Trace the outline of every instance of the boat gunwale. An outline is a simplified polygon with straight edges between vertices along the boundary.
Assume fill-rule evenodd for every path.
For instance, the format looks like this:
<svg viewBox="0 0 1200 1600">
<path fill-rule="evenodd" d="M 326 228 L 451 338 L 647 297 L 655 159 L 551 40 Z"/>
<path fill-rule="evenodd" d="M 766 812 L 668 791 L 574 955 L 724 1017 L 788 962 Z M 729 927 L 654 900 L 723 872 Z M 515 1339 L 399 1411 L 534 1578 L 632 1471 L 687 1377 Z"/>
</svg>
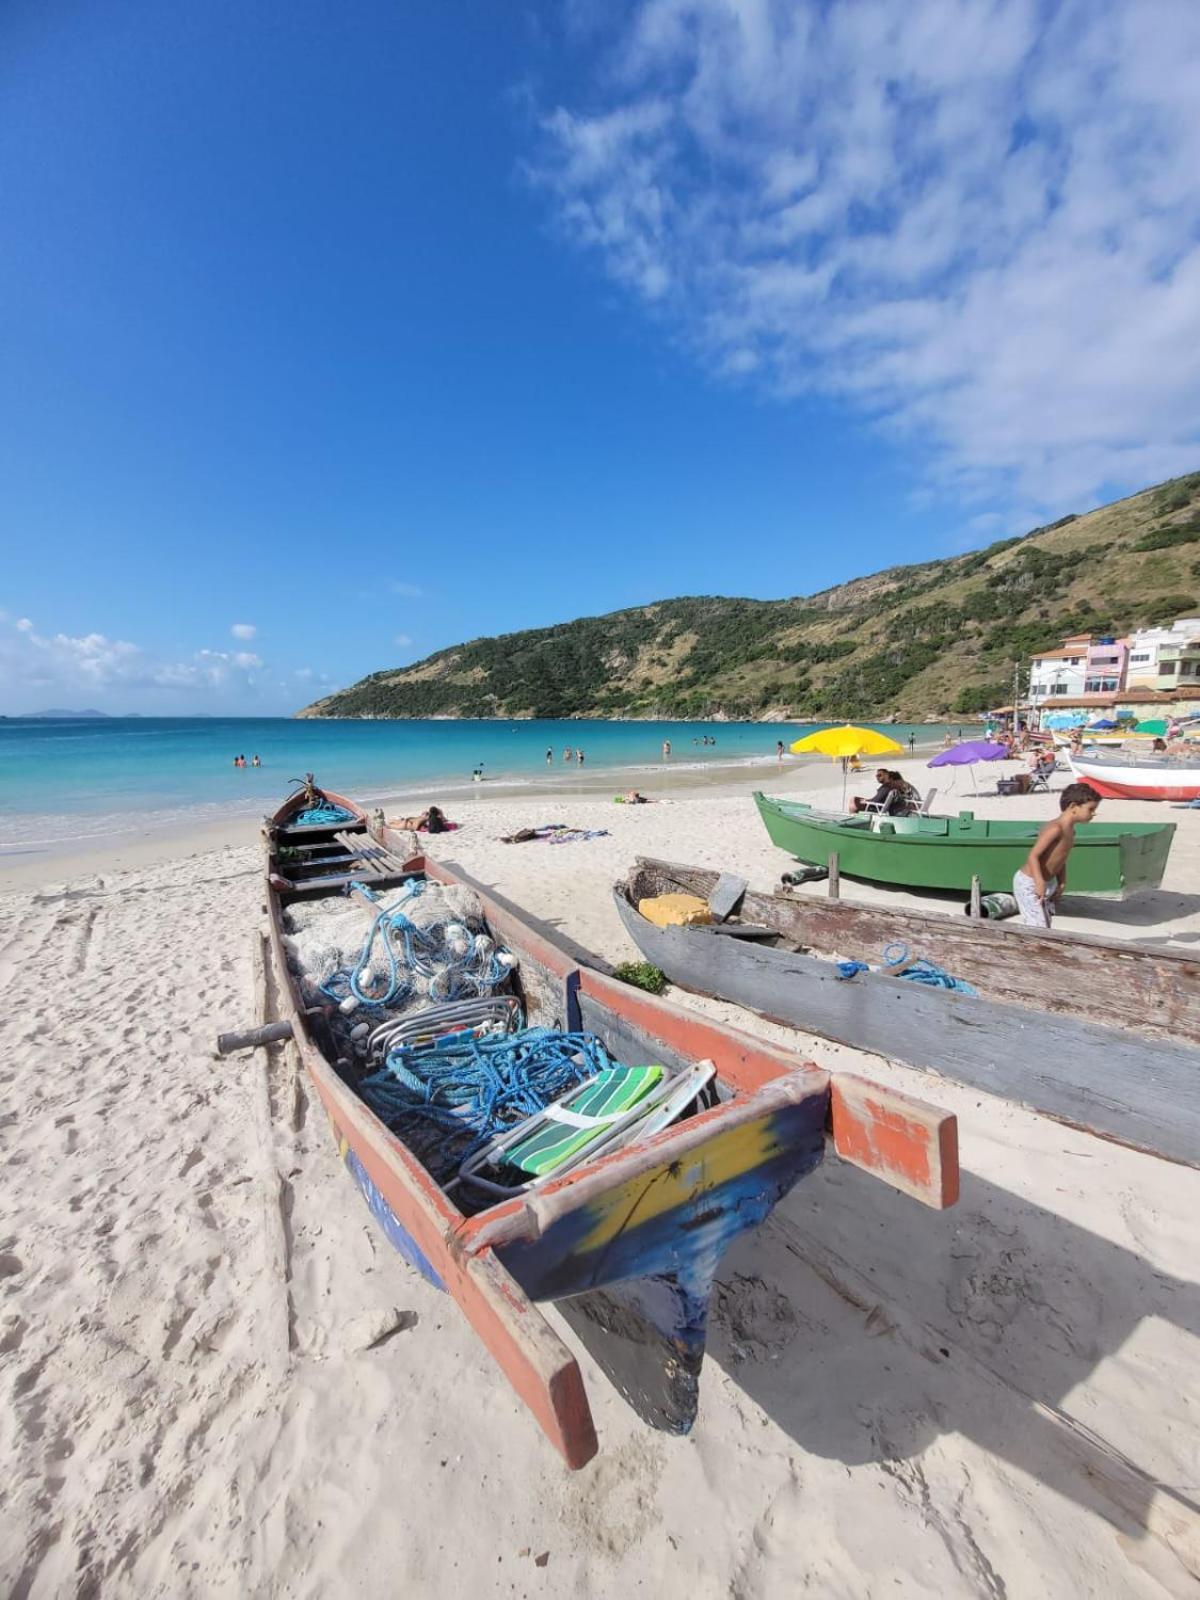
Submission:
<svg viewBox="0 0 1200 1600">
<path fill-rule="evenodd" d="M 850 819 L 835 820 L 795 813 L 791 808 L 804 808 L 807 803 L 776 798 L 756 790 L 753 797 L 758 805 L 771 807 L 796 826 L 811 827 L 828 836 L 908 846 L 916 845 L 1011 849 L 1026 841 L 1033 842 L 1049 818 L 1025 823 L 1017 820 L 976 818 L 972 812 L 972 825 L 987 828 L 994 822 L 1007 827 L 1028 827 L 1028 833 L 975 835 L 966 825 L 957 836 L 952 827 L 961 820 L 957 817 L 942 817 L 931 819 L 896 819 L 901 821 L 936 820 L 948 822 L 947 832 L 888 831 Z M 1117 823 L 1082 823 L 1076 827 L 1075 848 L 1110 848 L 1121 845 L 1122 840 L 1150 838 L 1169 830 L 1173 835 L 1177 826 L 1173 821 Z"/>
</svg>

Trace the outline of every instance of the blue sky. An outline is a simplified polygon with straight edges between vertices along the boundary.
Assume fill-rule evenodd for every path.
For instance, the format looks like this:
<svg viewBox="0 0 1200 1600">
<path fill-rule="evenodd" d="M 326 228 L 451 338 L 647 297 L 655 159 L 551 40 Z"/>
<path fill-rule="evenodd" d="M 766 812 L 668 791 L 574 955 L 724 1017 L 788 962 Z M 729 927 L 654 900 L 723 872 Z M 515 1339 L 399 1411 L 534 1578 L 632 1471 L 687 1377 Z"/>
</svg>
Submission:
<svg viewBox="0 0 1200 1600">
<path fill-rule="evenodd" d="M 0 711 L 60 704 L 149 712 L 288 712 L 323 690 L 460 640 L 685 593 L 801 594 L 888 564 L 965 549 L 1200 464 L 1200 200 L 1200 9 L 1170 3 L 823 5 L 687 0 L 533 6 L 230 0 L 94 7 L 9 0 L 1 27 L 6 68 L 0 123 Z"/>
</svg>

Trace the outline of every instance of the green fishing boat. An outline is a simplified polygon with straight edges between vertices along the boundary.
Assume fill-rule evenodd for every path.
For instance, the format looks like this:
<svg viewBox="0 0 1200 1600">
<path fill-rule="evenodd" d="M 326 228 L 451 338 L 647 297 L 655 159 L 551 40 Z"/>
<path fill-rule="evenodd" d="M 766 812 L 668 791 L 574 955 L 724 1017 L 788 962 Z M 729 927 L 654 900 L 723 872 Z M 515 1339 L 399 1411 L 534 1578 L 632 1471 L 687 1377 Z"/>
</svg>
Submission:
<svg viewBox="0 0 1200 1600">
<path fill-rule="evenodd" d="M 772 842 L 804 862 L 827 866 L 831 855 L 837 854 L 840 873 L 869 881 L 919 889 L 969 890 L 976 875 L 984 892 L 1011 889 L 1013 874 L 1023 865 L 1041 822 L 981 820 L 968 810 L 953 817 L 923 816 L 880 818 L 824 812 L 802 803 L 774 799 L 757 792 L 754 798 Z M 1160 886 L 1175 828 L 1173 823 L 1093 823 L 1079 826 L 1068 869 L 1068 891 L 1120 897 L 1133 891 Z"/>
</svg>

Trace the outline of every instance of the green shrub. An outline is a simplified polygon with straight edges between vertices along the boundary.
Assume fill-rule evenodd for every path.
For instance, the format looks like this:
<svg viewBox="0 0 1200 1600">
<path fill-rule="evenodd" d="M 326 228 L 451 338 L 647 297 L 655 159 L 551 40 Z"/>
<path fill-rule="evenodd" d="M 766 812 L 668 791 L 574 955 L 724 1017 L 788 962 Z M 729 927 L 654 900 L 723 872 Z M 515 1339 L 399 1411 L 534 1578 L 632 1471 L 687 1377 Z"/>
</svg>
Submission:
<svg viewBox="0 0 1200 1600">
<path fill-rule="evenodd" d="M 1152 625 L 1170 621 L 1178 617 L 1194 614 L 1197 608 L 1197 601 L 1194 596 L 1186 594 L 1166 594 L 1145 602 L 1139 609 L 1144 620 Z"/>
<path fill-rule="evenodd" d="M 1185 523 L 1153 529 L 1133 543 L 1131 549 L 1135 551 L 1147 551 L 1171 547 L 1200 541 L 1200 517 Z"/>
<path fill-rule="evenodd" d="M 667 980 L 665 974 L 655 966 L 645 961 L 621 963 L 614 970 L 614 975 L 618 980 L 656 995 L 661 994 L 667 986 Z"/>
<path fill-rule="evenodd" d="M 1012 685 L 1001 682 L 964 688 L 958 695 L 951 708 L 953 713 L 959 715 L 970 715 L 986 711 L 1011 699 Z"/>
</svg>

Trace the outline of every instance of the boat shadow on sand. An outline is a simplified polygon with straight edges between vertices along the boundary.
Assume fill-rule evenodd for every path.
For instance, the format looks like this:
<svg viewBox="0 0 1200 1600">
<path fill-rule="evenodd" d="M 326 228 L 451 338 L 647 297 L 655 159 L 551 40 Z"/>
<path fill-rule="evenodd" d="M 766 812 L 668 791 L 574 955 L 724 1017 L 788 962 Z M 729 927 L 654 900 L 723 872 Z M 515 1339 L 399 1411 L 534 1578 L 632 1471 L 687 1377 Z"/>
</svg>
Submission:
<svg viewBox="0 0 1200 1600">
<path fill-rule="evenodd" d="M 941 1435 L 960 1435 L 1098 1515 L 1131 1539 L 1156 1533 L 1194 1573 L 1200 1560 L 1200 1504 L 1192 1491 L 1161 1480 L 1152 1464 L 1155 1447 L 1171 1437 L 1194 1380 L 1193 1353 L 1155 1336 L 1154 1323 L 1167 1322 L 1200 1338 L 1200 1287 L 1160 1271 L 1140 1255 L 966 1172 L 958 1207 L 935 1218 L 904 1196 L 881 1190 L 841 1163 L 829 1162 L 788 1198 L 761 1231 L 729 1251 L 714 1293 L 708 1355 L 804 1451 L 853 1466 L 875 1463 L 921 1497 L 928 1493 L 921 1456 Z M 1073 1402 L 1073 1391 L 1133 1338 L 1132 1363 L 1151 1350 L 1159 1370 L 1142 1395 L 1160 1401 L 1134 1410 L 1103 1389 Z"/>
</svg>

